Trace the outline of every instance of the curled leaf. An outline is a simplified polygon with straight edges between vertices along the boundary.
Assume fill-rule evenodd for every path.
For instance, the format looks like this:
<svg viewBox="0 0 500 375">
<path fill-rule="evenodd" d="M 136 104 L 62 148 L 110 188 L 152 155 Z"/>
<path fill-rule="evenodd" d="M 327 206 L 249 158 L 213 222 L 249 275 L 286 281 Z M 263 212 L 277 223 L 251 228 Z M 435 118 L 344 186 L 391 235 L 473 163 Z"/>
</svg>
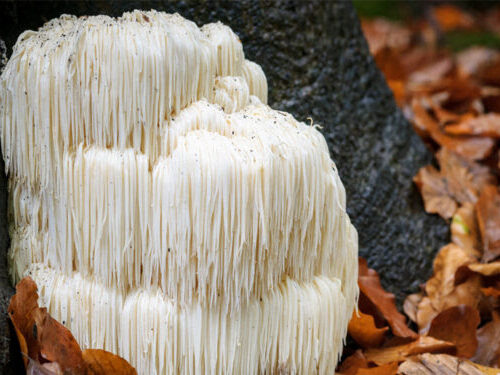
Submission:
<svg viewBox="0 0 500 375">
<path fill-rule="evenodd" d="M 493 260 L 500 255 L 500 194 L 499 194 L 496 186 L 488 185 L 482 191 L 476 206 L 476 210 L 484 251 L 482 259 L 485 263 Z"/>
<path fill-rule="evenodd" d="M 348 326 L 348 331 L 352 338 L 360 345 L 365 348 L 373 347 L 377 347 L 383 342 L 385 334 L 389 327 L 376 328 L 374 318 L 370 315 L 354 311 Z"/>
<path fill-rule="evenodd" d="M 407 326 L 405 316 L 398 312 L 395 303 L 395 295 L 387 292 L 382 288 L 378 274 L 375 270 L 369 269 L 366 262 L 363 258 L 359 258 L 359 272 L 358 283 L 361 291 L 368 299 L 381 313 L 387 321 L 391 328 L 393 334 L 399 337 L 405 337 L 416 338 L 418 335 Z"/>
<path fill-rule="evenodd" d="M 477 331 L 477 335 L 479 344 L 476 353 L 471 360 L 482 365 L 496 367 L 500 367 L 500 316 L 497 312 L 493 312 L 492 321 L 484 325 Z"/>
<path fill-rule="evenodd" d="M 399 366 L 398 374 L 405 375 L 498 375 L 498 371 L 499 370 L 478 365 L 470 361 L 465 360 L 446 354 L 432 354 L 426 353 L 408 359 Z"/>
<path fill-rule="evenodd" d="M 457 349 L 457 356 L 468 358 L 472 357 L 475 353 L 478 345 L 478 341 L 476 335 L 476 330 L 480 322 L 480 318 L 478 310 L 466 305 L 458 305 L 447 309 L 439 313 L 432 321 L 428 333 L 428 335 L 441 340 L 454 343 Z"/>
<path fill-rule="evenodd" d="M 88 349 L 83 351 L 83 359 L 87 366 L 87 370 L 86 375 L 105 375 L 110 374 L 133 375 L 137 375 L 136 370 L 124 359 L 112 353 L 98 349 Z"/>
<path fill-rule="evenodd" d="M 370 349 L 365 352 L 366 359 L 380 365 L 395 362 L 401 362 L 410 356 L 423 353 L 449 353 L 455 351 L 455 345 L 452 343 L 440 340 L 427 336 L 421 336 L 416 340 L 406 344 L 391 347 Z"/>
</svg>

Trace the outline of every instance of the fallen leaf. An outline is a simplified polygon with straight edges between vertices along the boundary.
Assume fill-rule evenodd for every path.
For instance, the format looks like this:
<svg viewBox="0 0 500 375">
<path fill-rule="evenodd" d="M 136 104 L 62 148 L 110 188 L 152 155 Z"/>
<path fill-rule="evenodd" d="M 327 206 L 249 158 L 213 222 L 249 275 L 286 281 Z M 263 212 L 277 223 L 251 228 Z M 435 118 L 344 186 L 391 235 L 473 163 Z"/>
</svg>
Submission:
<svg viewBox="0 0 500 375">
<path fill-rule="evenodd" d="M 401 362 L 410 356 L 423 353 L 449 353 L 455 351 L 455 344 L 440 340 L 427 336 L 421 336 L 416 340 L 409 343 L 397 346 L 381 348 L 375 348 L 366 350 L 365 355 L 366 359 L 379 365 L 395 362 Z"/>
<path fill-rule="evenodd" d="M 425 353 L 408 359 L 399 366 L 398 374 L 405 375 L 499 375 L 499 370 L 482 366 L 469 361 L 446 354 L 433 354 Z"/>
<path fill-rule="evenodd" d="M 466 120 L 461 122 L 457 124 L 453 124 L 446 126 L 445 131 L 450 134 L 457 135 L 474 135 L 485 136 L 489 137 L 500 138 L 500 114 L 494 113 L 488 113 L 483 115 Z"/>
<path fill-rule="evenodd" d="M 384 48 L 388 48 L 392 50 L 401 51 L 407 49 L 410 43 L 410 33 L 408 29 L 399 24 L 382 19 L 369 20 L 362 20 L 361 24 L 364 35 L 367 40 L 371 53 L 375 55 L 380 50 Z"/>
<path fill-rule="evenodd" d="M 85 363 L 82 357 L 82 352 L 77 342 L 69 330 L 50 316 L 47 312 L 46 308 L 38 308 L 34 313 L 35 326 L 32 328 L 36 333 L 37 338 L 40 344 L 40 354 L 45 361 L 56 362 L 60 365 L 63 372 L 71 372 L 71 374 L 85 374 Z"/>
<path fill-rule="evenodd" d="M 374 319 L 371 315 L 365 314 L 360 311 L 358 312 L 354 311 L 348 326 L 348 332 L 355 341 L 361 346 L 365 348 L 379 346 L 383 342 L 385 334 L 389 327 L 376 328 Z"/>
<path fill-rule="evenodd" d="M 395 50 L 388 47 L 380 48 L 376 53 L 373 54 L 375 62 L 377 66 L 384 74 L 386 80 L 404 80 L 406 77 L 406 73 L 400 61 L 400 57 L 399 53 Z"/>
<path fill-rule="evenodd" d="M 437 302 L 442 300 L 456 289 L 455 281 L 455 274 L 459 268 L 475 262 L 475 259 L 461 248 L 454 244 L 449 244 L 440 249 L 433 263 L 433 275 L 427 282 L 425 286 L 425 290 L 430 299 Z"/>
<path fill-rule="evenodd" d="M 396 375 L 398 370 L 398 364 L 399 363 L 395 362 L 394 363 L 390 363 L 383 365 L 375 367 L 367 368 L 363 368 L 359 369 L 356 375 Z"/>
<path fill-rule="evenodd" d="M 419 189 L 424 203 L 425 211 L 428 213 L 434 213 L 438 214 L 445 219 L 452 217 L 457 210 L 458 206 L 454 199 L 450 196 L 447 186 L 446 180 L 437 169 L 429 165 L 421 168 L 413 180 Z"/>
<path fill-rule="evenodd" d="M 356 375 L 359 369 L 368 367 L 368 362 L 364 356 L 361 350 L 357 350 L 355 353 L 348 357 L 340 364 L 339 369 L 339 373 L 343 375 Z"/>
<path fill-rule="evenodd" d="M 460 357 L 471 358 L 475 353 L 478 345 L 478 341 L 476 335 L 476 330 L 480 322 L 480 316 L 478 310 L 466 305 L 459 305 L 447 309 L 439 313 L 432 321 L 427 334 L 435 338 L 455 344 L 457 351 L 456 355 Z"/>
<path fill-rule="evenodd" d="M 29 358 L 29 361 L 26 373 L 28 375 L 63 375 L 62 370 L 57 362 L 52 362 L 41 364 Z"/>
<path fill-rule="evenodd" d="M 500 274 L 500 261 L 495 261 L 497 262 L 487 263 L 476 263 L 468 265 L 468 268 L 477 273 L 481 274 L 485 276 L 489 276 L 496 275 Z"/>
<path fill-rule="evenodd" d="M 486 324 L 476 331 L 479 344 L 476 352 L 471 360 L 482 365 L 496 367 L 500 367 L 500 314 L 494 311 L 492 314 L 492 321 Z"/>
<path fill-rule="evenodd" d="M 416 318 L 416 322 L 419 328 L 419 333 L 425 333 L 428 329 L 429 325 L 433 318 L 439 314 L 439 311 L 434 307 L 430 298 L 426 296 L 418 303 L 417 307 Z"/>
<path fill-rule="evenodd" d="M 405 313 L 409 318 L 412 322 L 417 322 L 418 304 L 422 301 L 423 297 L 423 292 L 418 292 L 420 293 L 416 293 L 408 295 L 405 300 L 403 304 L 403 309 Z"/>
<path fill-rule="evenodd" d="M 488 185 L 482 191 L 479 199 L 476 205 L 476 212 L 483 245 L 483 254 L 482 261 L 487 262 L 493 260 L 500 255 L 500 194 L 499 194 L 496 186 Z"/>
<path fill-rule="evenodd" d="M 28 365 L 27 356 L 37 361 L 38 360 L 39 344 L 33 333 L 33 328 L 35 323 L 33 315 L 34 311 L 38 308 L 38 296 L 36 283 L 29 277 L 24 277 L 16 286 L 16 293 L 11 299 L 8 309 L 8 313 L 16 332 L 22 353 L 24 354 L 23 358 L 26 367 Z"/>
<path fill-rule="evenodd" d="M 359 257 L 359 271 L 358 282 L 360 290 L 381 313 L 387 321 L 394 335 L 400 337 L 405 337 L 416 338 L 418 335 L 407 326 L 405 316 L 398 312 L 395 303 L 395 295 L 387 292 L 382 288 L 378 274 L 375 270 L 369 269 L 365 259 Z"/>
<path fill-rule="evenodd" d="M 438 122 L 433 118 L 429 114 L 419 100 L 412 100 L 412 108 L 414 116 L 414 122 L 419 129 L 424 129 L 429 133 L 433 140 L 443 147 L 453 151 L 471 160 L 480 160 L 485 158 L 490 155 L 495 144 L 493 139 L 487 137 L 469 136 L 463 136 L 449 135 L 443 132 L 440 127 Z"/>
<path fill-rule="evenodd" d="M 447 189 L 451 197 L 461 204 L 468 202 L 474 203 L 478 200 L 480 193 L 485 186 L 489 184 L 495 184 L 497 179 L 490 173 L 489 168 L 467 159 L 443 147 L 437 152 L 436 157 L 440 167 L 441 175 L 445 177 L 447 185 Z"/>
<path fill-rule="evenodd" d="M 481 288 L 481 290 L 485 296 L 500 297 L 500 289 L 498 289 L 494 287 L 489 287 L 485 288 Z"/>
<path fill-rule="evenodd" d="M 427 294 L 419 303 L 417 307 L 416 321 L 419 327 L 420 334 L 426 333 L 432 320 L 436 316 L 441 312 L 451 307 L 463 304 L 476 309 L 481 298 L 481 281 L 479 275 L 469 274 L 465 273 L 466 277 L 459 277 L 465 267 L 469 264 L 476 262 L 475 258 L 457 245 L 453 244 L 448 244 L 439 251 L 434 261 L 433 270 L 433 275 L 427 282 L 425 286 L 425 290 Z"/>
<path fill-rule="evenodd" d="M 432 8 L 432 15 L 435 19 L 439 26 L 443 31 L 450 31 L 458 29 L 471 29 L 474 25 L 474 21 L 473 17 L 463 11 L 459 8 L 453 5 L 449 4 L 445 4 Z"/>
<path fill-rule="evenodd" d="M 465 202 L 454 214 L 451 225 L 451 238 L 453 242 L 474 257 L 478 258 L 482 255 L 479 250 L 481 247 L 479 236 L 479 232 L 474 206 L 471 202 Z"/>
<path fill-rule="evenodd" d="M 82 352 L 83 359 L 87 366 L 87 370 L 86 375 L 105 375 L 109 374 L 132 375 L 137 375 L 136 370 L 124 359 L 112 353 L 98 349 L 87 349 Z"/>
<path fill-rule="evenodd" d="M 430 82 L 434 82 L 445 77 L 447 75 L 451 73 L 454 67 L 453 60 L 447 56 L 433 63 L 413 72 L 413 73 L 409 75 L 408 80 L 410 84 L 424 84 Z"/>
<path fill-rule="evenodd" d="M 472 77 L 477 77 L 483 69 L 489 65 L 493 61 L 500 58 L 500 54 L 497 50 L 489 48 L 477 46 L 474 46 L 460 52 L 456 56 L 456 60 L 459 74 L 465 78 L 469 79 Z"/>
</svg>

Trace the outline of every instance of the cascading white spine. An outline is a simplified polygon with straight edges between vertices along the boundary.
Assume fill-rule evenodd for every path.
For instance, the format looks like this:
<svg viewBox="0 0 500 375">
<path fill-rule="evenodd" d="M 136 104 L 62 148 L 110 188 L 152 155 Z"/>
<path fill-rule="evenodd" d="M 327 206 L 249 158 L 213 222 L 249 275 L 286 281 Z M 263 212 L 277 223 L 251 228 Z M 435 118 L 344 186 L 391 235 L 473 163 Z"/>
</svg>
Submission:
<svg viewBox="0 0 500 375">
<path fill-rule="evenodd" d="M 279 371 L 331 373 L 335 367 L 347 323 L 357 298 L 357 235 L 347 216 L 345 192 L 323 137 L 316 128 L 297 121 L 290 115 L 267 107 L 267 80 L 260 66 L 245 59 L 241 43 L 231 29 L 219 22 L 199 27 L 177 15 L 135 11 L 116 19 L 104 16 L 77 18 L 65 15 L 44 25 L 38 32 L 28 31 L 20 35 L 12 56 L 0 78 L 0 138 L 9 179 L 11 247 L 8 260 L 14 281 L 29 272 L 39 284 L 41 301 L 58 319 L 66 321 L 84 347 L 99 347 L 124 355 L 142 373 L 247 373 Z M 83 296 L 71 298 L 76 290 Z M 302 333 L 293 341 L 296 329 Z M 160 341 L 166 334 L 170 342 Z"/>
</svg>

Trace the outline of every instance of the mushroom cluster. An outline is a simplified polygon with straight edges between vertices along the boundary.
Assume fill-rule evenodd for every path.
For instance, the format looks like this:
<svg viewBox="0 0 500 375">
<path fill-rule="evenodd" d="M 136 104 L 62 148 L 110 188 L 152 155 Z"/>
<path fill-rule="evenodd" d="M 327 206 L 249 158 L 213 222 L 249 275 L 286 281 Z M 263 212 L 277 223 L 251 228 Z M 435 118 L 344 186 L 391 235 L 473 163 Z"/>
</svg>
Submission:
<svg viewBox="0 0 500 375">
<path fill-rule="evenodd" d="M 323 136 L 315 128 L 267 106 L 267 82 L 261 67 L 245 58 L 240 40 L 229 27 L 217 22 L 200 27 L 178 15 L 152 11 L 134 11 L 117 18 L 60 16 L 37 30 L 22 33 L 0 78 L 0 120 L 1 144 L 9 181 L 9 215 L 11 243 L 8 266 L 14 283 L 29 274 L 39 286 L 40 304 L 46 306 L 52 316 L 70 328 L 82 347 L 103 348 L 125 357 L 142 374 L 242 374 L 287 372 L 333 374 L 357 296 L 357 234 L 346 213 L 345 192 Z"/>
</svg>

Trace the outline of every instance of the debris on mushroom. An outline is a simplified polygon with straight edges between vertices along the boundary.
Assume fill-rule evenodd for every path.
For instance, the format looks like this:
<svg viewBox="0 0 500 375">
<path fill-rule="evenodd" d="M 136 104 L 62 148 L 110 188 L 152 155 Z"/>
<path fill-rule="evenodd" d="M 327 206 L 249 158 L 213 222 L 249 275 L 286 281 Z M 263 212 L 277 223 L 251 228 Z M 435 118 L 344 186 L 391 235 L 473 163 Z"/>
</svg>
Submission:
<svg viewBox="0 0 500 375">
<path fill-rule="evenodd" d="M 20 36 L 0 80 L 0 117 L 1 145 L 9 179 L 11 248 L 8 259 L 13 283 L 28 273 L 39 286 L 40 301 L 55 319 L 65 321 L 82 348 L 102 348 L 128 359 L 140 374 L 193 373 L 272 373 L 285 370 L 294 373 L 333 373 L 358 294 L 357 279 L 357 234 L 347 215 L 345 191 L 322 134 L 315 128 L 267 106 L 267 80 L 260 66 L 245 59 L 241 43 L 230 28 L 219 23 L 199 27 L 180 16 L 153 11 L 133 11 L 115 19 L 106 16 L 76 17 L 65 15 L 50 21 L 37 31 L 27 31 Z"/>
</svg>

